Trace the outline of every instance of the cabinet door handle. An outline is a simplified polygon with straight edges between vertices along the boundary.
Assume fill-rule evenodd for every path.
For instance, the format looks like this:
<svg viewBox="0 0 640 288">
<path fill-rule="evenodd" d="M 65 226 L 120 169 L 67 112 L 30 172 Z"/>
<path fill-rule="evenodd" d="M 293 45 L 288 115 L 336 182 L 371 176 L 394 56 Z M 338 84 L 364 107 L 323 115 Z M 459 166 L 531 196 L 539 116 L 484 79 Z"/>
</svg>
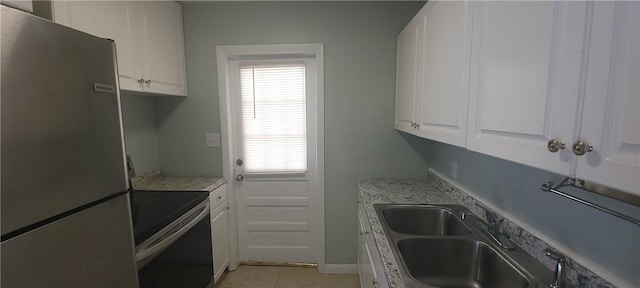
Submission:
<svg viewBox="0 0 640 288">
<path fill-rule="evenodd" d="M 579 140 L 573 144 L 572 148 L 572 152 L 577 156 L 581 156 L 589 152 L 593 151 L 593 146 L 582 140 Z"/>
<path fill-rule="evenodd" d="M 218 197 L 215 199 L 220 200 L 222 199 L 222 196 L 216 196 Z"/>
<path fill-rule="evenodd" d="M 152 80 L 147 80 L 143 82 L 148 86 L 146 87 L 150 87 L 151 81 Z"/>
<path fill-rule="evenodd" d="M 565 148 L 565 144 L 560 141 L 561 140 L 556 139 L 553 139 L 549 140 L 547 147 L 550 152 L 554 153 Z"/>
<path fill-rule="evenodd" d="M 137 82 L 141 85 L 145 83 L 145 80 L 142 78 L 138 79 Z"/>
</svg>

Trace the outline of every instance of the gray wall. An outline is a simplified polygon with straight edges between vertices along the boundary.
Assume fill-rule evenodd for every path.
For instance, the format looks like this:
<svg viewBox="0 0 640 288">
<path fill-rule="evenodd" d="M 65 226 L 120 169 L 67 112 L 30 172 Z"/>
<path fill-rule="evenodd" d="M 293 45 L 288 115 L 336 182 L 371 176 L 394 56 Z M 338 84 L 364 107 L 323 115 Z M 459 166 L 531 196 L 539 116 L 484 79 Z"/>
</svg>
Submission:
<svg viewBox="0 0 640 288">
<path fill-rule="evenodd" d="M 122 93 L 121 97 L 122 105 L 123 122 L 125 138 L 126 153 L 131 156 L 137 175 L 153 170 L 159 170 L 158 147 L 156 128 L 156 118 L 154 100 L 153 96 L 133 95 Z"/>
<path fill-rule="evenodd" d="M 183 99 L 171 98 L 156 98 L 157 127 L 160 165 L 163 174 L 173 176 L 187 175 L 222 176 L 221 149 L 204 147 L 204 133 L 220 131 L 219 108 L 216 63 L 216 45 L 256 44 L 323 43 L 325 55 L 325 186 L 326 262 L 332 264 L 356 263 L 356 179 L 376 177 L 422 177 L 427 169 L 425 148 L 417 148 L 421 140 L 400 134 L 393 129 L 395 73 L 395 37 L 422 6 L 423 2 L 311 2 L 183 2 L 183 10 L 189 96 Z"/>
<path fill-rule="evenodd" d="M 458 162 L 457 182 L 499 207 L 509 212 L 553 239 L 619 276 L 636 287 L 640 286 L 640 227 L 583 205 L 550 193 L 540 191 L 540 185 L 548 181 L 558 183 L 565 177 L 508 161 L 484 155 L 453 146 L 427 140 L 423 141 L 429 148 L 428 162 L 431 167 L 445 176 L 451 177 L 451 161 Z M 619 210 L 629 215 L 640 217 L 640 209 L 636 207 L 576 189 L 562 188 L 568 192 L 596 203 Z"/>
</svg>

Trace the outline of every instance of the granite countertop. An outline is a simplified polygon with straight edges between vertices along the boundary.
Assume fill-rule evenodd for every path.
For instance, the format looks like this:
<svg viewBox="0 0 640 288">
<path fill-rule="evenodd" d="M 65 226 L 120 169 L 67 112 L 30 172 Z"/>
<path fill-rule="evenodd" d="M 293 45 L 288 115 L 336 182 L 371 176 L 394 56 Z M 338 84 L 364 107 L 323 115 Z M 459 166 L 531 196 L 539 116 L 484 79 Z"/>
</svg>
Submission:
<svg viewBox="0 0 640 288">
<path fill-rule="evenodd" d="M 405 286 L 398 269 L 398 265 L 394 257 L 389 243 L 375 211 L 373 204 L 455 204 L 464 206 L 476 215 L 486 221 L 485 213 L 475 205 L 477 200 L 430 171 L 425 179 L 378 179 L 362 180 L 357 182 L 360 198 L 364 207 L 366 216 L 369 222 L 376 246 L 375 252 L 379 254 L 383 264 L 386 278 L 390 288 L 404 288 Z M 546 243 L 505 218 L 503 224 L 503 231 L 511 236 L 513 242 L 546 266 L 552 271 L 555 267 L 555 263 L 543 254 L 546 247 L 553 248 Z M 570 267 L 567 272 L 567 281 L 575 287 L 597 288 L 614 286 L 576 262 L 572 259 L 567 257 Z"/>
<path fill-rule="evenodd" d="M 225 178 L 207 177 L 162 177 L 158 171 L 151 171 L 130 179 L 134 190 L 143 191 L 204 191 L 211 192 L 226 183 Z"/>
<path fill-rule="evenodd" d="M 384 266 L 388 283 L 390 288 L 401 288 L 405 286 L 398 269 L 398 265 L 392 253 L 390 244 L 388 241 L 374 209 L 374 204 L 460 204 L 448 196 L 441 190 L 433 185 L 432 182 L 426 179 L 374 179 L 358 181 L 358 186 L 361 200 L 365 210 L 366 215 L 368 219 L 376 245 L 376 249 L 379 254 Z"/>
</svg>

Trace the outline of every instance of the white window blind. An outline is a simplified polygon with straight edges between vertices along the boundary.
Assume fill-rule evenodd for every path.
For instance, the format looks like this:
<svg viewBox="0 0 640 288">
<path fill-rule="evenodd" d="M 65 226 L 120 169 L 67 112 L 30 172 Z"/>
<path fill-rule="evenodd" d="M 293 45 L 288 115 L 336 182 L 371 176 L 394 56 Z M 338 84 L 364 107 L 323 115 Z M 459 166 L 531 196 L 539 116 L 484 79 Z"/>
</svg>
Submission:
<svg viewBox="0 0 640 288">
<path fill-rule="evenodd" d="M 289 62 L 240 63 L 240 76 L 242 123 L 242 139 L 245 173 L 298 173 L 307 171 L 306 105 L 305 76 L 305 65 L 303 61 Z"/>
</svg>

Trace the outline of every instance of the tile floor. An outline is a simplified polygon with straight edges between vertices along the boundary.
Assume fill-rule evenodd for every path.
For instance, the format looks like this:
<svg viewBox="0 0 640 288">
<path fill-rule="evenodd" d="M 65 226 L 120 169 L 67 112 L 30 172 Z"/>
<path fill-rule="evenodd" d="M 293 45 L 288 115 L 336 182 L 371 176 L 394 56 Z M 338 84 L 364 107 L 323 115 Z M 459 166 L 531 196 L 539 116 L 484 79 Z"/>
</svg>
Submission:
<svg viewBox="0 0 640 288">
<path fill-rule="evenodd" d="M 226 272 L 222 278 L 213 288 L 359 288 L 360 284 L 358 275 L 320 274 L 316 268 L 285 267 L 269 266 L 247 266 L 241 265 L 234 271 Z"/>
</svg>

